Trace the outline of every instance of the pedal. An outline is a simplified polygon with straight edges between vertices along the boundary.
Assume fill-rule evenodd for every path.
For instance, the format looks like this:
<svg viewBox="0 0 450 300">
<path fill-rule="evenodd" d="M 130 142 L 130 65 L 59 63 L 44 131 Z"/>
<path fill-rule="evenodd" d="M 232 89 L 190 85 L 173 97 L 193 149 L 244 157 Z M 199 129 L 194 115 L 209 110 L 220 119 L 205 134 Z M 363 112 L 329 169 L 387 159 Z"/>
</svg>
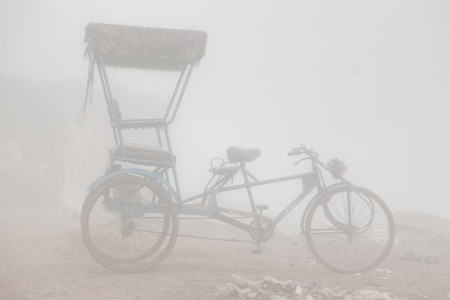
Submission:
<svg viewBox="0 0 450 300">
<path fill-rule="evenodd" d="M 257 204 L 256 209 L 260 211 L 267 210 L 268 208 L 268 206 L 266 205 L 258 205 Z"/>
<path fill-rule="evenodd" d="M 262 211 L 268 209 L 268 206 L 266 205 L 257 205 L 256 208 L 259 212 L 258 220 L 259 226 L 262 226 Z M 257 249 L 252 250 L 252 254 L 261 254 L 263 253 L 263 249 L 262 249 L 260 240 L 257 236 Z M 257 234 L 259 235 L 258 232 Z"/>
<path fill-rule="evenodd" d="M 260 249 L 254 249 L 250 252 L 253 254 L 262 254 L 263 253 L 263 249 L 259 248 Z"/>
</svg>

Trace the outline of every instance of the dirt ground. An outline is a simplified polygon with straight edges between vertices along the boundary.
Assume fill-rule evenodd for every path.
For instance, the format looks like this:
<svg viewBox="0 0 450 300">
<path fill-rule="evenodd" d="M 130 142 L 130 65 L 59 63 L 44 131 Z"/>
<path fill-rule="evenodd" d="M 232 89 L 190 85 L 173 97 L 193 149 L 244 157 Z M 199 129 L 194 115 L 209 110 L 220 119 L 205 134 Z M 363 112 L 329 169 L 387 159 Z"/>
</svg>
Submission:
<svg viewBox="0 0 450 300">
<path fill-rule="evenodd" d="M 391 254 L 379 269 L 362 274 L 343 275 L 330 272 L 319 264 L 315 264 L 302 236 L 287 236 L 277 232 L 269 242 L 264 244 L 265 250 L 263 254 L 252 254 L 253 244 L 198 240 L 180 237 L 171 255 L 159 266 L 145 273 L 131 274 L 119 274 L 105 268 L 94 260 L 85 248 L 81 236 L 79 219 L 65 219 L 56 210 L 28 210 L 8 208 L 0 211 L 0 299 L 217 299 L 217 286 L 231 281 L 234 274 L 253 280 L 260 280 L 269 275 L 280 280 L 293 280 L 306 286 L 315 283 L 333 288 L 337 287 L 349 290 L 373 289 L 390 294 L 397 299 L 450 299 L 450 247 L 446 244 L 431 242 L 426 238 L 422 241 L 405 241 L 397 242 Z M 192 234 L 195 230 L 206 235 L 246 237 L 245 233 L 232 231 L 220 224 L 197 220 L 180 222 L 180 231 L 185 234 Z M 412 253 L 417 257 L 433 256 L 438 258 L 439 262 L 414 261 L 401 259 L 408 253 Z M 185 222 L 201 222 L 191 224 Z"/>
</svg>

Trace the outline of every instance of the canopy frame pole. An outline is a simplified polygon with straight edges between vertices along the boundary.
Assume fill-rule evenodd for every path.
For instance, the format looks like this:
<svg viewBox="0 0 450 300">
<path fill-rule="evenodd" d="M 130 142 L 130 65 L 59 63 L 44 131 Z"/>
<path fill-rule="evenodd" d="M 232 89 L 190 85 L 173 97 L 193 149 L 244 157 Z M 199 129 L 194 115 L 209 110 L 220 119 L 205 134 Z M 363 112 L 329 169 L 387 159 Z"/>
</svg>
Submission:
<svg viewBox="0 0 450 300">
<path fill-rule="evenodd" d="M 184 95 L 185 90 L 190 79 L 190 77 L 194 67 L 194 65 L 188 65 L 187 68 L 187 74 L 184 80 L 182 88 L 178 97 L 176 105 L 169 121 L 168 122 L 166 117 L 167 117 L 168 113 L 167 114 L 165 118 L 167 125 L 171 124 L 174 120 L 178 111 L 181 101 Z M 185 72 L 183 70 L 182 75 L 184 75 Z M 183 76 L 180 76 L 180 80 L 183 77 Z M 177 90 L 178 88 L 178 84 L 176 89 Z"/>
</svg>

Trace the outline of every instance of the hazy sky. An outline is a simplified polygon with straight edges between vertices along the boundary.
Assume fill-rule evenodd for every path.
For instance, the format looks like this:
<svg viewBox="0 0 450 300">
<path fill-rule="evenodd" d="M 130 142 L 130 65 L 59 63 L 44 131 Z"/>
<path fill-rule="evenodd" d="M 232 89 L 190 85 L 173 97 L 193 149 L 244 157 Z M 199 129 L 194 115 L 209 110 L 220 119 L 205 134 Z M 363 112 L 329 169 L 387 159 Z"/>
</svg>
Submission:
<svg viewBox="0 0 450 300">
<path fill-rule="evenodd" d="M 286 158 L 287 151 L 301 142 L 311 145 L 327 159 L 337 156 L 345 160 L 350 167 L 349 176 L 353 182 L 366 186 L 381 195 L 394 210 L 419 210 L 450 217 L 450 117 L 450 1 L 147 1 L 4 1 L 0 2 L 0 34 L 2 41 L 0 60 L 0 73 L 46 80 L 86 80 L 87 61 L 83 59 L 84 26 L 90 22 L 99 22 L 146 26 L 197 29 L 209 32 L 206 55 L 195 71 L 177 120 L 172 129 L 181 179 L 192 176 L 192 170 L 204 170 L 193 186 L 182 185 L 188 192 L 200 190 L 206 180 L 209 157 L 224 154 L 227 147 L 233 145 L 261 147 L 263 153 L 260 159 L 252 164 L 255 172 L 264 176 L 279 175 L 293 162 Z M 93 99 L 100 104 L 104 99 Z"/>
</svg>

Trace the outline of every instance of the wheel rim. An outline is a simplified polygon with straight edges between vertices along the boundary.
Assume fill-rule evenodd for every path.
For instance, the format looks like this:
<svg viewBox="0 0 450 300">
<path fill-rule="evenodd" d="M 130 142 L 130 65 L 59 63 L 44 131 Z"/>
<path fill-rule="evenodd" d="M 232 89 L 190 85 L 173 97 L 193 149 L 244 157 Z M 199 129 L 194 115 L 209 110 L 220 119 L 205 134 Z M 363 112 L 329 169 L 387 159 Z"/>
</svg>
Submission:
<svg viewBox="0 0 450 300">
<path fill-rule="evenodd" d="M 178 223 L 173 205 L 165 193 L 152 182 L 141 178 L 133 178 L 128 180 L 122 180 L 105 187 L 94 196 L 84 211 L 83 232 L 84 239 L 92 255 L 103 264 L 118 271 L 137 271 L 147 269 L 163 260 L 168 254 L 174 245 L 178 231 Z"/>
<path fill-rule="evenodd" d="M 343 188 L 330 193 L 324 202 L 318 203 L 311 208 L 309 220 L 307 226 L 307 233 L 308 243 L 314 255 L 322 264 L 335 271 L 348 273 L 368 270 L 379 264 L 386 256 L 393 244 L 393 224 L 391 215 L 384 203 L 366 191 Z"/>
</svg>

